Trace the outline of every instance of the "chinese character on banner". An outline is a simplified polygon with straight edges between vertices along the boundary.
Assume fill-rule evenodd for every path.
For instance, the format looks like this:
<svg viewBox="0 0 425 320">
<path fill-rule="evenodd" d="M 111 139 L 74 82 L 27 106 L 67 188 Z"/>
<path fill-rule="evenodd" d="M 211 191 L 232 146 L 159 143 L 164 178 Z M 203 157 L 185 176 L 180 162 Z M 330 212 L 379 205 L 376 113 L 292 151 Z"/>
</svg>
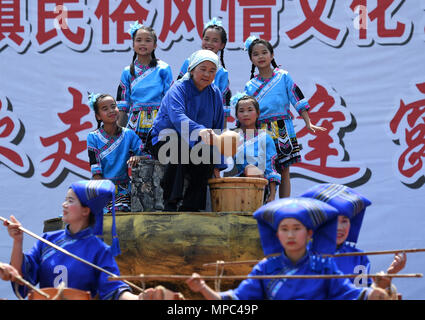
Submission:
<svg viewBox="0 0 425 320">
<path fill-rule="evenodd" d="M 41 160 L 42 163 L 50 160 L 48 169 L 42 173 L 43 178 L 49 181 L 48 183 L 43 183 L 43 185 L 53 188 L 61 184 L 65 179 L 69 173 L 73 173 L 81 177 L 91 171 L 90 170 L 89 162 L 78 157 L 79 154 L 87 150 L 87 144 L 86 140 L 80 140 L 78 133 L 84 132 L 93 127 L 92 123 L 88 121 L 81 123 L 83 117 L 90 113 L 90 109 L 87 105 L 82 103 L 82 94 L 77 89 L 70 87 L 68 89 L 73 98 L 73 105 L 71 109 L 63 113 L 58 113 L 59 118 L 67 127 L 65 131 L 49 137 L 40 137 L 41 145 L 46 148 L 52 147 L 53 153 Z M 87 154 L 84 154 L 86 159 Z"/>
<path fill-rule="evenodd" d="M 421 188 L 425 183 L 425 95 L 425 83 L 415 84 L 419 93 L 415 92 L 412 98 L 417 100 L 407 104 L 401 99 L 400 104 L 394 116 L 390 121 L 389 126 L 393 139 L 399 150 L 396 158 L 398 172 L 401 182 L 412 188 Z"/>
<path fill-rule="evenodd" d="M 291 47 L 297 46 L 314 37 L 324 43 L 333 47 L 338 47 L 342 45 L 348 30 L 346 26 L 338 26 L 329 16 L 332 12 L 334 0 L 317 0 L 313 1 L 305 0 L 300 0 L 298 1 L 291 1 L 293 4 L 285 6 L 285 11 L 288 9 L 289 14 L 285 14 L 285 18 L 283 23 L 284 29 L 282 36 L 287 44 Z"/>
<path fill-rule="evenodd" d="M 131 37 L 128 33 L 131 24 L 137 21 L 142 24 L 149 26 L 151 26 L 155 13 L 155 9 L 147 1 L 133 0 L 125 0 L 112 2 L 108 0 L 99 0 L 98 4 L 94 12 L 93 23 L 99 27 L 95 29 L 99 30 L 97 43 L 101 50 L 124 50 L 129 48 Z"/>
<path fill-rule="evenodd" d="M 91 28 L 88 23 L 89 21 L 89 12 L 84 0 L 39 0 L 37 1 L 28 1 L 30 12 L 29 18 L 33 27 L 32 34 L 32 42 L 40 53 L 47 50 L 59 43 L 63 43 L 70 48 L 77 51 L 84 51 L 89 46 L 91 35 Z"/>
<path fill-rule="evenodd" d="M 25 135 L 25 128 L 21 121 L 17 118 L 13 112 L 12 104 L 10 103 L 9 98 L 1 97 L 0 102 L 0 163 L 17 174 L 26 178 L 32 177 L 34 173 L 34 167 L 32 161 L 25 152 L 19 145 Z M 4 166 L 0 166 L 0 170 L 4 170 Z"/>
<path fill-rule="evenodd" d="M 157 20 L 158 24 L 157 31 L 159 43 L 161 48 L 168 48 L 173 41 L 178 41 L 182 36 L 186 39 L 193 39 L 191 38 L 201 39 L 204 26 L 204 4 L 204 0 L 162 0 L 163 4 L 162 9 L 157 11 L 158 15 Z"/>
<path fill-rule="evenodd" d="M 228 35 L 228 44 L 226 48 L 236 49 L 237 48 L 243 48 L 244 41 L 251 35 L 255 35 L 270 42 L 274 45 L 278 40 L 278 14 L 283 5 L 283 1 L 269 0 L 222 0 L 219 2 L 220 6 L 216 12 L 223 12 L 223 24 L 227 26 L 226 30 Z"/>
<path fill-rule="evenodd" d="M 319 131 L 312 135 L 304 126 L 304 122 L 300 115 L 295 119 L 294 123 L 299 143 L 303 146 L 302 155 L 302 162 L 294 164 L 291 175 L 313 180 L 316 181 L 336 183 L 354 186 L 362 185 L 367 182 L 371 175 L 370 170 L 349 160 L 349 150 L 346 149 L 343 141 L 344 133 L 355 129 L 355 119 L 346 107 L 344 101 L 333 89 L 329 89 L 322 85 L 316 84 L 316 91 L 309 100 L 310 107 L 309 114 L 312 123 L 323 127 L 327 129 L 326 131 Z"/>
<path fill-rule="evenodd" d="M 4 47 L 8 45 L 19 53 L 25 51 L 30 41 L 30 27 L 25 18 L 26 6 L 25 8 L 24 3 L 19 0 L 0 0 L 0 50 Z"/>
<path fill-rule="evenodd" d="M 406 42 L 410 37 L 413 31 L 413 23 L 403 19 L 396 14 L 405 1 L 403 0 L 352 0 L 350 8 L 354 16 L 353 26 L 354 41 L 360 46 L 368 46 L 372 44 L 374 40 L 381 44 L 401 44 Z"/>
</svg>

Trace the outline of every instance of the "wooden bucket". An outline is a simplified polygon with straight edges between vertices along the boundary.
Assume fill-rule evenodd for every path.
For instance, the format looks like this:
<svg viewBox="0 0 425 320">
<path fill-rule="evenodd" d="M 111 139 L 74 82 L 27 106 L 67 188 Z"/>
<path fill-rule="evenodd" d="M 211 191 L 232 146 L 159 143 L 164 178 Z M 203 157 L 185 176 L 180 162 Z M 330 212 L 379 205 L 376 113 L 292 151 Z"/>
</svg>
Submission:
<svg viewBox="0 0 425 320">
<path fill-rule="evenodd" d="M 263 205 L 264 191 L 265 187 L 268 183 L 268 180 L 263 178 L 235 177 L 226 177 L 222 178 L 214 178 L 208 180 L 210 190 L 212 210 L 215 212 L 253 212 Z"/>
</svg>

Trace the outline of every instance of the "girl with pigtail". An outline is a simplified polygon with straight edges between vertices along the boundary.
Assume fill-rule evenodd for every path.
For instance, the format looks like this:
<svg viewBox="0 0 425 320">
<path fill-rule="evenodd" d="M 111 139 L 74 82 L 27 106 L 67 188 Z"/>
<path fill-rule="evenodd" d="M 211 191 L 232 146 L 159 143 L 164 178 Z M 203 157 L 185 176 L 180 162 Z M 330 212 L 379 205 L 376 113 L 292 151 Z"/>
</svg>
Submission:
<svg viewBox="0 0 425 320">
<path fill-rule="evenodd" d="M 171 67 L 163 61 L 156 58 L 155 54 L 155 50 L 157 46 L 157 37 L 155 32 L 152 28 L 140 24 L 136 21 L 130 28 L 129 33 L 132 37 L 134 54 L 130 65 L 126 67 L 122 73 L 120 83 L 117 94 L 118 107 L 120 111 L 119 120 L 119 124 L 135 131 L 145 145 L 148 130 L 149 131 L 157 114 L 162 99 L 170 87 L 173 81 Z"/>
<path fill-rule="evenodd" d="M 300 147 L 297 141 L 290 111 L 290 105 L 292 105 L 302 117 L 308 130 L 313 133 L 327 129 L 312 124 L 308 115 L 309 105 L 302 92 L 293 80 L 287 71 L 279 68 L 274 58 L 273 46 L 266 40 L 251 36 L 245 42 L 245 49 L 248 51 L 249 57 L 252 63 L 251 78 L 245 85 L 245 93 L 254 96 L 260 105 L 260 115 L 259 120 L 261 129 L 265 129 L 269 131 L 275 143 L 276 149 L 278 155 L 275 163 L 276 169 L 281 175 L 281 184 L 279 190 L 279 198 L 289 197 L 291 192 L 290 175 L 290 165 L 301 161 Z M 255 75 L 256 68 L 258 68 L 258 74 Z"/>
<path fill-rule="evenodd" d="M 220 65 L 218 69 L 213 83 L 218 87 L 222 95 L 223 100 L 225 123 L 226 125 L 228 119 L 231 115 L 230 101 L 231 93 L 229 86 L 228 72 L 225 68 L 224 57 L 224 51 L 227 41 L 227 34 L 223 26 L 221 21 L 215 17 L 205 24 L 202 36 L 202 49 L 211 51 L 220 56 Z M 189 64 L 189 58 L 184 61 L 177 79 L 178 80 L 186 74 Z"/>
<path fill-rule="evenodd" d="M 97 130 L 90 132 L 87 137 L 87 142 L 89 161 L 93 180 L 104 179 L 111 180 L 115 185 L 115 211 L 130 211 L 131 205 L 130 197 L 131 193 L 131 189 L 130 178 L 128 174 L 128 167 L 133 167 L 140 161 L 142 153 L 143 145 L 142 141 L 133 130 L 119 126 L 117 123 L 119 111 L 115 100 L 111 95 L 105 94 L 90 94 L 88 103 L 90 107 L 94 112 L 98 126 Z M 108 211 L 111 212 L 112 202 L 108 206 Z"/>
</svg>

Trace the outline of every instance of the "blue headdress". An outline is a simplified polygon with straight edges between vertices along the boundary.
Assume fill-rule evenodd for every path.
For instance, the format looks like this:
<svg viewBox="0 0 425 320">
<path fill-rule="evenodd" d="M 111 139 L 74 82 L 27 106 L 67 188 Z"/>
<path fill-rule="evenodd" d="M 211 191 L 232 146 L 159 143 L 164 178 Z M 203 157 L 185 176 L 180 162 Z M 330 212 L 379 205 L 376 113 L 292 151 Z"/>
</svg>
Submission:
<svg viewBox="0 0 425 320">
<path fill-rule="evenodd" d="M 249 37 L 245 40 L 244 46 L 244 50 L 247 51 L 249 50 L 249 48 L 254 40 L 258 39 L 259 38 L 254 35 L 253 35 Z"/>
<path fill-rule="evenodd" d="M 130 25 L 130 30 L 129 28 L 127 32 L 131 35 L 132 40 L 134 37 L 134 35 L 137 31 L 138 30 L 142 27 L 144 26 L 137 21 L 134 22 L 134 23 Z"/>
<path fill-rule="evenodd" d="M 84 180 L 72 183 L 70 187 L 75 193 L 83 206 L 89 207 L 95 219 L 94 234 L 100 237 L 103 237 L 103 221 L 104 215 L 103 210 L 112 199 L 112 238 L 111 251 L 113 256 L 120 254 L 120 247 L 116 231 L 115 216 L 115 185 L 109 180 Z"/>
<path fill-rule="evenodd" d="M 296 198 L 286 198 L 273 201 L 259 208 L 253 215 L 257 220 L 260 237 L 261 242 L 265 256 L 277 253 L 282 253 L 284 249 L 276 234 L 281 221 L 286 218 L 293 218 L 298 220 L 308 229 L 313 231 L 313 235 L 310 250 L 314 253 L 322 254 L 327 253 L 334 253 L 336 249 L 336 243 L 337 221 L 338 211 L 331 206 L 323 202 L 314 199 L 298 197 Z"/>
<path fill-rule="evenodd" d="M 230 100 L 230 104 L 234 109 L 241 98 L 247 95 L 245 92 L 238 92 L 232 96 Z"/>
<path fill-rule="evenodd" d="M 221 21 L 219 20 L 215 17 L 214 16 L 211 20 L 204 24 L 204 31 L 207 27 L 212 26 L 218 26 L 222 27 L 223 26 Z"/>
<path fill-rule="evenodd" d="M 354 243 L 357 243 L 358 238 L 364 215 L 366 207 L 370 205 L 372 202 L 351 188 L 342 185 L 329 183 L 327 184 L 320 184 L 311 188 L 301 195 L 303 197 L 307 197 L 317 199 L 330 205 L 338 210 L 339 215 L 343 215 L 350 219 L 350 230 L 346 241 Z"/>
<path fill-rule="evenodd" d="M 98 94 L 90 93 L 88 97 L 88 104 L 90 108 L 94 111 L 94 104 L 95 104 L 97 100 L 100 95 L 101 94 Z"/>
</svg>

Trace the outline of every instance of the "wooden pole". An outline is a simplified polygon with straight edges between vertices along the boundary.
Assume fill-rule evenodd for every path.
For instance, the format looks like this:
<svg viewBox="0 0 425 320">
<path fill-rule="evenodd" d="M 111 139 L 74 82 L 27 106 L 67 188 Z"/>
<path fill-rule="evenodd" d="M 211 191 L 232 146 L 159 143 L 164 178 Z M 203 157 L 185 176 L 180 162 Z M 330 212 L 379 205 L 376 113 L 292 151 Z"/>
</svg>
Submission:
<svg viewBox="0 0 425 320">
<path fill-rule="evenodd" d="M 255 279 L 324 279 L 347 278 L 355 278 L 360 276 L 365 277 L 379 277 L 402 278 L 420 278 L 424 275 L 420 273 L 415 274 L 336 274 L 314 275 L 262 275 L 254 276 L 244 275 L 222 276 L 201 276 L 199 277 L 205 280 L 232 280 Z M 123 280 L 137 280 L 141 281 L 158 280 L 186 280 L 191 278 L 191 275 L 142 275 L 126 275 L 108 278 L 108 280 L 112 281 Z"/>
<path fill-rule="evenodd" d="M 111 272 L 96 265 L 77 256 L 73 254 L 67 250 L 62 248 L 51 242 L 47 240 L 20 226 L 19 229 L 20 230 L 25 233 L 43 242 L 57 250 L 73 258 L 94 268 L 111 276 L 112 277 L 117 277 L 117 275 L 116 275 Z M 136 285 L 130 282 L 124 281 L 125 283 L 141 292 L 145 291 L 144 290 Z M 6 222 L 7 224 L 11 224 L 11 222 L 3 217 L 0 216 L 0 220 Z"/>
</svg>

